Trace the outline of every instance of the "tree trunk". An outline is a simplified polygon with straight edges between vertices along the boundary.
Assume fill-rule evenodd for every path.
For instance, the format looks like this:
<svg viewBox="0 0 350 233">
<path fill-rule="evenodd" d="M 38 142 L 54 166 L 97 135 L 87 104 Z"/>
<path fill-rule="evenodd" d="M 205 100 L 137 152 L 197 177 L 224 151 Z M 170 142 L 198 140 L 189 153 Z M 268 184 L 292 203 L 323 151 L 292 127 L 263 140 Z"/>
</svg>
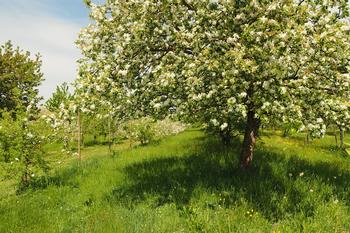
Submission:
<svg viewBox="0 0 350 233">
<path fill-rule="evenodd" d="M 310 135 L 309 131 L 307 131 L 306 136 L 306 144 L 309 144 L 310 142 Z"/>
<path fill-rule="evenodd" d="M 80 125 L 81 129 L 81 147 L 84 148 L 85 146 L 85 142 L 84 144 L 85 140 L 85 135 L 83 129 L 83 125 L 81 121 L 81 127 Z"/>
<path fill-rule="evenodd" d="M 335 138 L 336 147 L 338 147 L 338 142 L 337 133 L 336 130 L 334 134 Z"/>
<path fill-rule="evenodd" d="M 93 141 L 94 145 L 98 144 L 97 143 L 97 135 L 96 134 L 92 137 L 94 138 Z"/>
<path fill-rule="evenodd" d="M 283 137 L 289 137 L 289 129 L 285 128 L 283 132 Z"/>
<path fill-rule="evenodd" d="M 344 148 L 344 129 L 342 128 L 340 128 L 340 148 Z"/>
<path fill-rule="evenodd" d="M 70 140 L 68 135 L 65 135 L 63 139 L 63 148 L 67 151 L 71 150 L 70 149 Z"/>
<path fill-rule="evenodd" d="M 224 145 L 231 145 L 232 143 L 232 136 L 230 135 L 230 131 L 228 130 L 226 131 L 220 131 L 220 136 L 221 140 Z"/>
<path fill-rule="evenodd" d="M 256 141 L 258 133 L 259 127 L 259 120 L 254 117 L 254 111 L 249 111 L 247 117 L 247 122 L 245 130 L 244 138 L 241 149 L 240 154 L 240 167 L 246 169 L 250 167 L 253 159 L 254 148 Z"/>
<path fill-rule="evenodd" d="M 112 141 L 111 137 L 112 139 L 111 134 L 111 117 L 109 117 L 108 122 L 108 143 L 109 153 L 113 152 L 112 151 Z"/>
<path fill-rule="evenodd" d="M 29 168 L 31 162 L 29 158 L 28 159 L 28 155 L 25 155 L 24 161 L 25 165 L 24 172 L 23 172 L 21 180 L 22 180 L 22 185 L 24 185 L 26 187 L 29 183 L 30 179 Z"/>
<path fill-rule="evenodd" d="M 4 143 L 4 162 L 6 163 L 10 163 L 10 161 L 11 155 L 9 151 L 10 151 L 10 150 L 9 146 L 10 147 L 6 141 Z"/>
</svg>

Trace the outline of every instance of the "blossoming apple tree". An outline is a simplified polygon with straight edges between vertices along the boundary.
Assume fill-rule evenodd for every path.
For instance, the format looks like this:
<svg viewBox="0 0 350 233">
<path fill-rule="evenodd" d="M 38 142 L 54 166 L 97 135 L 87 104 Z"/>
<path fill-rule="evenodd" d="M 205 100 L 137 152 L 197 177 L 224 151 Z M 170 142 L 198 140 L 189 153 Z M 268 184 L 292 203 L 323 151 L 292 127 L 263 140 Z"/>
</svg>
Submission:
<svg viewBox="0 0 350 233">
<path fill-rule="evenodd" d="M 345 103 L 349 100 L 349 88 L 350 80 L 349 71 L 350 29 L 348 20 L 349 10 L 346 0 L 271 0 L 267 1 L 247 0 L 205 0 L 201 1 L 189 0 L 107 0 L 106 4 L 98 5 L 86 1 L 90 7 L 92 23 L 81 31 L 77 44 L 85 57 L 80 60 L 80 76 L 78 82 L 87 103 L 92 99 L 113 104 L 117 110 L 133 116 L 146 115 L 161 117 L 168 115 L 180 116 L 185 119 L 201 122 L 223 131 L 243 125 L 244 138 L 241 150 L 241 166 L 245 168 L 250 166 L 258 131 L 261 125 L 273 122 L 289 123 L 308 130 L 312 136 L 321 136 L 325 131 L 325 119 L 337 115 L 344 115 L 349 118 L 349 110 Z"/>
</svg>

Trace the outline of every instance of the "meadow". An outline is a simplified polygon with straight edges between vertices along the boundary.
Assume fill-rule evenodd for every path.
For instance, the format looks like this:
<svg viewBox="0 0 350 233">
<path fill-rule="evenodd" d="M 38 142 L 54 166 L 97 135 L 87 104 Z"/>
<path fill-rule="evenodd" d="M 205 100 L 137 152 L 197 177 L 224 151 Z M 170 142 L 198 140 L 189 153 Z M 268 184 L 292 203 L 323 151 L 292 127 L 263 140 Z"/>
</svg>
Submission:
<svg viewBox="0 0 350 233">
<path fill-rule="evenodd" d="M 2 7 L 7 13 L 6 25 L 0 46 L 0 233 L 49 233 L 54 232 L 143 233 L 206 232 L 269 233 L 322 232 L 350 233 L 350 37 L 349 0 L 299 1 L 213 0 L 197 1 L 189 0 L 115 1 L 80 0 L 80 7 L 69 2 L 46 0 L 36 4 L 2 0 L 10 3 Z M 52 29 L 56 32 L 43 36 L 38 32 L 48 32 Z"/>
<path fill-rule="evenodd" d="M 239 138 L 230 146 L 225 146 L 216 138 L 196 129 L 192 129 L 149 145 L 132 147 L 127 143 L 120 143 L 113 147 L 113 154 L 108 152 L 108 145 L 92 145 L 83 150 L 83 159 L 80 163 L 74 158 L 61 154 L 58 145 L 53 145 L 47 148 L 50 152 L 50 161 L 54 168 L 49 175 L 33 179 L 28 189 L 16 193 L 16 188 L 11 180 L 0 181 L 0 232 L 158 232 L 162 233 L 167 232 L 350 232 L 350 157 L 334 146 L 334 138 L 330 136 L 305 144 L 304 135 L 300 134 L 285 139 L 279 133 L 263 132 L 258 142 L 252 169 L 245 172 L 238 167 Z M 350 138 L 346 137 L 346 142 L 350 143 Z"/>
</svg>

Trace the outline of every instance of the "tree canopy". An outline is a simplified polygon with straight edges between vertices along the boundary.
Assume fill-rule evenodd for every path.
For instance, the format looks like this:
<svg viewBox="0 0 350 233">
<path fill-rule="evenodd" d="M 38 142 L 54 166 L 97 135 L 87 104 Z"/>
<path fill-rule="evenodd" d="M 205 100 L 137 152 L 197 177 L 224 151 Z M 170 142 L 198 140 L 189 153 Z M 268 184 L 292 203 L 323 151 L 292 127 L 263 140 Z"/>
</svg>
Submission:
<svg viewBox="0 0 350 233">
<path fill-rule="evenodd" d="M 94 22 L 82 30 L 78 42 L 84 57 L 80 62 L 80 70 L 79 87 L 84 94 L 82 99 L 87 103 L 92 99 L 110 103 L 117 109 L 131 112 L 135 115 L 152 115 L 159 118 L 168 115 L 176 115 L 188 120 L 204 123 L 221 131 L 234 128 L 243 129 L 245 135 L 241 152 L 241 167 L 248 167 L 252 160 L 254 145 L 260 125 L 274 122 L 291 123 L 315 136 L 321 136 L 325 133 L 326 125 L 325 121 L 331 120 L 349 124 L 349 109 L 346 104 L 350 95 L 349 57 L 350 53 L 350 26 L 346 19 L 349 15 L 347 0 L 336 1 L 326 0 L 281 0 L 267 1 L 215 0 L 197 1 L 183 0 L 145 1 L 133 0 L 131 1 L 108 1 L 102 5 L 97 5 L 88 1 L 91 11 L 91 17 Z"/>
<path fill-rule="evenodd" d="M 39 54 L 32 58 L 29 52 L 22 51 L 20 48 L 14 48 L 11 42 L 9 41 L 0 47 L 0 111 L 5 109 L 9 111 L 14 110 L 24 110 L 27 108 L 36 108 L 40 98 L 38 95 L 38 87 L 43 80 L 43 75 L 41 72 L 41 62 Z"/>
<path fill-rule="evenodd" d="M 69 87 L 67 83 L 63 83 L 63 84 L 57 86 L 55 91 L 50 98 L 50 99 L 47 100 L 45 104 L 46 108 L 51 112 L 55 112 L 59 111 L 62 104 L 65 105 L 67 105 L 72 98 L 73 97 L 71 93 L 69 91 Z"/>
</svg>

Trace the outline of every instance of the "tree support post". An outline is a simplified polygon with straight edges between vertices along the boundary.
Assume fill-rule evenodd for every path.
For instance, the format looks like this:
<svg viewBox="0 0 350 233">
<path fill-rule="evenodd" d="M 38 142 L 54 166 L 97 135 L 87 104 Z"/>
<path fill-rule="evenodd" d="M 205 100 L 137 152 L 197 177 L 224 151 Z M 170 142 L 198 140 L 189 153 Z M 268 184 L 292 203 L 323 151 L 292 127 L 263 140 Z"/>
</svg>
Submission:
<svg viewBox="0 0 350 233">
<path fill-rule="evenodd" d="M 81 160 L 81 115 L 80 110 L 78 110 L 77 117 L 78 134 L 78 158 L 80 162 Z"/>
<path fill-rule="evenodd" d="M 111 133 L 111 116 L 109 116 L 108 121 L 108 139 L 109 151 L 111 154 L 112 150 L 112 146 Z"/>
<path fill-rule="evenodd" d="M 345 135 L 344 130 L 341 126 L 340 128 L 340 148 L 342 148 L 343 150 L 344 146 L 344 133 Z"/>
</svg>

